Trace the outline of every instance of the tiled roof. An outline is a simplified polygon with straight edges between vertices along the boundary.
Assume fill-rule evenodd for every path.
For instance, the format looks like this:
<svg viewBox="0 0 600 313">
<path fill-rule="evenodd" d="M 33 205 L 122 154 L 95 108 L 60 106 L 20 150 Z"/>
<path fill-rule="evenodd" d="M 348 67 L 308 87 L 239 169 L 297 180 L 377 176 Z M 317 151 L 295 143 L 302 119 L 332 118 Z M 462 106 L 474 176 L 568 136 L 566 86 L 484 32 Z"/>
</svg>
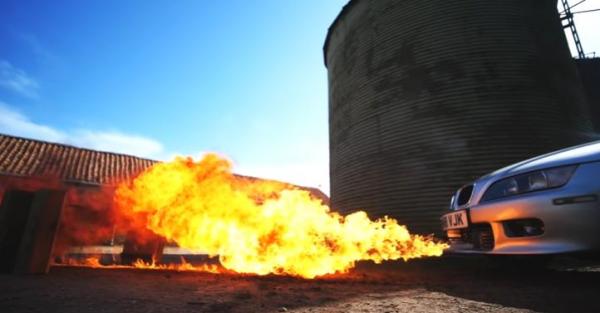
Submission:
<svg viewBox="0 0 600 313">
<path fill-rule="evenodd" d="M 158 161 L 127 155 L 80 148 L 67 145 L 17 137 L 0 134 L 0 174 L 22 176 L 32 176 L 55 177 L 67 181 L 96 184 L 107 184 L 112 185 L 118 182 L 136 175 Z"/>
<path fill-rule="evenodd" d="M 115 185 L 120 182 L 135 176 L 158 161 L 127 155 L 93 150 L 55 143 L 0 134 L 0 175 L 4 175 L 59 178 L 64 181 L 92 184 L 100 184 Z M 318 189 L 308 187 L 296 186 L 308 191 L 314 196 L 328 203 L 328 197 Z M 250 179 L 261 179 L 252 177 L 246 177 Z"/>
</svg>

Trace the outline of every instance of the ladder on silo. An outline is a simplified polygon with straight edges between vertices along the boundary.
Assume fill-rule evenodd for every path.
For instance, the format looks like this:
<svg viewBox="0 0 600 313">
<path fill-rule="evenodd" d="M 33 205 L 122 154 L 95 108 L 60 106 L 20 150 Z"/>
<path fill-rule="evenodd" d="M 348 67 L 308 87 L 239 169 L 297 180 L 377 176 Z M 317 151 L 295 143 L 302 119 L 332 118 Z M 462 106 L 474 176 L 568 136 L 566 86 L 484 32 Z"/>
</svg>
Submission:
<svg viewBox="0 0 600 313">
<path fill-rule="evenodd" d="M 573 15 L 571 11 L 572 5 L 571 7 L 567 0 L 560 0 L 563 6 L 563 10 L 561 20 L 566 20 L 568 24 L 563 24 L 563 28 L 569 28 L 571 32 L 576 48 L 578 54 L 578 58 L 582 59 L 586 58 L 579 36 L 574 22 Z M 583 0 L 574 5 L 573 7 L 585 1 Z"/>
</svg>

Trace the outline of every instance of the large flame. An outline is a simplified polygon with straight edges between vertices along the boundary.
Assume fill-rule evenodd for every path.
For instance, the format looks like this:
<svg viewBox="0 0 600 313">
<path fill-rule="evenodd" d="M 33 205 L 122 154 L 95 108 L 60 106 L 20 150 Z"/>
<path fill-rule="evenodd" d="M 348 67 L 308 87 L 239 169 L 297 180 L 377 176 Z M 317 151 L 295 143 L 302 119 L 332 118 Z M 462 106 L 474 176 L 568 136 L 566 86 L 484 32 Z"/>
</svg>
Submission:
<svg viewBox="0 0 600 313">
<path fill-rule="evenodd" d="M 115 269 L 124 269 L 135 268 L 139 269 L 179 271 L 190 271 L 214 273 L 215 274 L 227 273 L 227 271 L 214 264 L 208 264 L 194 265 L 186 261 L 184 257 L 180 257 L 180 263 L 176 264 L 163 264 L 149 263 L 145 262 L 140 259 L 137 260 L 130 265 L 119 265 L 109 264 L 111 265 L 101 264 L 101 255 L 94 255 L 81 259 L 66 259 L 59 263 L 54 263 L 53 266 L 64 266 L 81 267 L 92 268 Z"/>
<path fill-rule="evenodd" d="M 204 252 L 212 256 L 218 256 L 221 264 L 226 269 L 240 273 L 270 274 L 285 274 L 309 278 L 350 270 L 358 260 L 371 260 L 378 263 L 384 260 L 410 259 L 425 256 L 440 256 L 446 247 L 444 243 L 436 243 L 431 238 L 409 234 L 408 230 L 394 219 L 386 218 L 373 221 L 362 211 L 345 216 L 336 213 L 307 191 L 282 183 L 232 175 L 230 162 L 211 153 L 198 161 L 188 158 L 177 158 L 173 162 L 157 164 L 144 172 L 131 182 L 119 186 L 115 194 L 115 204 L 120 213 L 128 217 L 128 222 L 137 227 L 144 227 L 186 249 Z"/>
</svg>

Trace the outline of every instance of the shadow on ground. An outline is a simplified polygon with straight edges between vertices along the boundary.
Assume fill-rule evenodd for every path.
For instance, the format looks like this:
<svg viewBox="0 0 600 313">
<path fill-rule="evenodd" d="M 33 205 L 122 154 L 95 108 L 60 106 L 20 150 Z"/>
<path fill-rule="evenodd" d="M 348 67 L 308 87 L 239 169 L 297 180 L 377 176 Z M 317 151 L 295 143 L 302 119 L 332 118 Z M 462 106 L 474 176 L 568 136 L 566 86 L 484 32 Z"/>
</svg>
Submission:
<svg viewBox="0 0 600 313">
<path fill-rule="evenodd" d="M 350 311 L 373 312 L 473 312 L 492 311 L 519 312 L 528 310 L 546 312 L 600 312 L 600 272 L 588 271 L 580 272 L 561 269 L 502 268 L 481 257 L 446 257 L 408 262 L 389 262 L 379 265 L 364 263 L 348 274 L 313 280 L 274 276 L 265 277 L 184 272 L 155 271 L 127 269 L 96 269 L 56 267 L 46 276 L 0 276 L 0 312 L 113 312 L 117 311 L 136 312 L 267 312 L 271 311 L 326 312 L 346 312 Z"/>
<path fill-rule="evenodd" d="M 524 259 L 514 262 L 501 262 L 478 256 L 470 257 L 449 257 L 405 263 L 391 262 L 378 267 L 368 264 L 360 264 L 356 273 L 364 272 L 368 276 L 378 276 L 387 281 L 394 280 L 397 287 L 402 286 L 408 289 L 421 288 L 428 291 L 441 293 L 452 297 L 490 304 L 496 304 L 500 307 L 518 308 L 543 312 L 600 312 L 600 302 L 597 297 L 600 293 L 600 272 L 595 267 L 582 269 L 580 261 L 570 259 L 554 261 L 545 266 L 536 260 Z"/>
</svg>

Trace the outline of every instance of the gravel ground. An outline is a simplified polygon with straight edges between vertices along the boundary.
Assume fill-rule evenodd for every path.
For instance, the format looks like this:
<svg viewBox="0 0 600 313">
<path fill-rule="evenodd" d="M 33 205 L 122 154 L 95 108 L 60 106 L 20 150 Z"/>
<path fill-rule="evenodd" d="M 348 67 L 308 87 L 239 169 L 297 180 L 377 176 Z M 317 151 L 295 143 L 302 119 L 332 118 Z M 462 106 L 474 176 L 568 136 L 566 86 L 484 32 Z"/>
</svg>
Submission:
<svg viewBox="0 0 600 313">
<path fill-rule="evenodd" d="M 128 269 L 94 269 L 67 267 L 54 267 L 48 275 L 28 276 L 0 275 L 0 312 L 180 312 L 532 312 L 600 312 L 600 272 L 597 267 L 587 267 L 577 271 L 563 264 L 550 269 L 528 270 L 513 264 L 512 268 L 500 268 L 481 257 L 446 257 L 408 262 L 391 262 L 380 265 L 360 264 L 352 273 L 311 280 L 274 276 L 252 276 Z"/>
</svg>

